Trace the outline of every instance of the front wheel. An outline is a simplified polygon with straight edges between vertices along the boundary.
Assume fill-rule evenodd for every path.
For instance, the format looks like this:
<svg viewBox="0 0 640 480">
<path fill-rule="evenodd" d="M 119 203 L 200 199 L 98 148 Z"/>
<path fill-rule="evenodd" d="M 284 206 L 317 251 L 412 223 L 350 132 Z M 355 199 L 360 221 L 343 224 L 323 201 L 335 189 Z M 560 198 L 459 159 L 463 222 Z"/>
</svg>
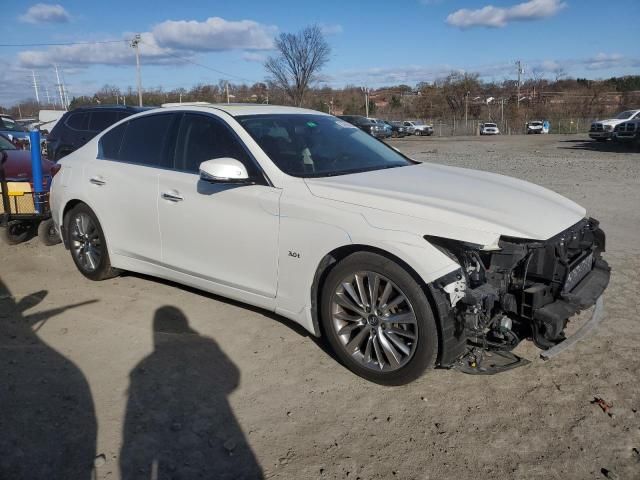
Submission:
<svg viewBox="0 0 640 480">
<path fill-rule="evenodd" d="M 337 264 L 328 275 L 323 287 L 321 302 L 321 318 L 323 329 L 328 341 L 339 360 L 354 373 L 373 382 L 386 385 L 400 385 L 408 383 L 417 378 L 427 369 L 434 365 L 437 354 L 438 337 L 435 320 L 424 291 L 405 269 L 393 261 L 380 255 L 368 252 L 358 252 L 349 256 Z"/>
<path fill-rule="evenodd" d="M 111 278 L 118 275 L 119 271 L 111 267 L 107 246 L 104 234 L 97 218 L 91 209 L 85 204 L 78 204 L 65 216 L 65 225 L 72 258 L 77 268 L 85 277 L 96 281 Z"/>
<path fill-rule="evenodd" d="M 58 231 L 52 219 L 48 219 L 41 222 L 38 226 L 38 237 L 42 243 L 46 246 L 52 246 L 62 242 Z"/>
</svg>

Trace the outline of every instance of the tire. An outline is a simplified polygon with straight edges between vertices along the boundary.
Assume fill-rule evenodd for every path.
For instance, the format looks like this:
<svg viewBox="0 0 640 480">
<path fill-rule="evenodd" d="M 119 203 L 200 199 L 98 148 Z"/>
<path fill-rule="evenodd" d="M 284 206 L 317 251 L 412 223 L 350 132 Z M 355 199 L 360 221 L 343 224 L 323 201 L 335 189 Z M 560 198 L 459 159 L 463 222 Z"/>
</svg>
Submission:
<svg viewBox="0 0 640 480">
<path fill-rule="evenodd" d="M 80 272 L 90 280 L 99 281 L 115 277 L 120 274 L 120 271 L 111 267 L 105 236 L 98 220 L 94 213 L 86 204 L 80 203 L 73 208 L 65 217 L 64 221 L 67 240 L 73 261 Z"/>
<path fill-rule="evenodd" d="M 24 242 L 29 239 L 32 232 L 32 225 L 27 222 L 16 220 L 8 222 L 5 228 L 2 236 L 3 242 L 9 245 L 16 245 Z"/>
<path fill-rule="evenodd" d="M 417 130 L 413 133 L 417 136 L 421 136 L 422 134 L 420 130 Z"/>
<path fill-rule="evenodd" d="M 403 385 L 415 380 L 435 364 L 438 351 L 438 334 L 435 320 L 427 298 L 422 288 L 404 268 L 392 260 L 372 252 L 358 252 L 348 256 L 332 268 L 323 284 L 321 295 L 320 314 L 323 333 L 339 361 L 350 370 L 365 379 L 383 385 Z M 360 298 L 360 304 L 354 303 L 355 297 Z M 362 302 L 362 296 L 358 292 L 363 293 L 366 298 Z M 371 294 L 377 286 L 377 293 Z M 391 293 L 386 294 L 388 287 Z"/>
<path fill-rule="evenodd" d="M 43 221 L 38 225 L 38 229 L 37 233 L 40 240 L 45 246 L 52 246 L 60 243 L 61 239 L 59 234 L 52 219 L 48 219 Z"/>
</svg>

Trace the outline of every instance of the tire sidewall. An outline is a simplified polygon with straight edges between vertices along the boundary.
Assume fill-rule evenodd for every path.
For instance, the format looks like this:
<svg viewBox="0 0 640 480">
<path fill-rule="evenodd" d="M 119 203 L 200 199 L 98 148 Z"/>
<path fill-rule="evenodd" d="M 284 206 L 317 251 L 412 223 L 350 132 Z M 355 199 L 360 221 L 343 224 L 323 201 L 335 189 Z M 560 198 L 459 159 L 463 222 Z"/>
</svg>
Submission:
<svg viewBox="0 0 640 480">
<path fill-rule="evenodd" d="M 367 252 L 359 252 L 346 257 L 333 268 L 326 277 L 321 295 L 320 312 L 323 333 L 338 359 L 342 364 L 361 377 L 382 385 L 402 385 L 408 383 L 422 375 L 426 370 L 434 366 L 438 351 L 438 334 L 434 316 L 426 296 L 422 288 L 404 268 L 392 260 L 378 254 Z M 363 366 L 344 351 L 343 346 L 331 323 L 331 306 L 333 294 L 341 281 L 354 272 L 367 270 L 384 276 L 390 280 L 406 295 L 412 306 L 417 319 L 418 333 L 418 344 L 411 360 L 399 370 L 388 372 L 377 372 Z"/>
<path fill-rule="evenodd" d="M 67 240 L 73 261 L 79 271 L 87 278 L 93 280 L 101 280 L 111 276 L 111 266 L 105 236 L 97 217 L 93 211 L 85 204 L 78 204 L 64 217 L 65 231 L 67 236 Z M 75 217 L 82 213 L 87 214 L 93 221 L 99 234 L 101 243 L 103 249 L 100 261 L 97 268 L 93 271 L 86 271 L 77 260 L 73 252 L 70 224 Z"/>
</svg>

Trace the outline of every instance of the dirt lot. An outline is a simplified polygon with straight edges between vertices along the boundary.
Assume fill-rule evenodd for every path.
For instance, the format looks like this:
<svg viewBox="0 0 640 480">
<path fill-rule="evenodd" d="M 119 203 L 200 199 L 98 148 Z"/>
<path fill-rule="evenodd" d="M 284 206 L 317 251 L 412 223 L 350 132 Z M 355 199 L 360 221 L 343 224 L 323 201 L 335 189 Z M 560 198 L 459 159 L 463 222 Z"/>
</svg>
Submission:
<svg viewBox="0 0 640 480">
<path fill-rule="evenodd" d="M 486 170 L 519 177 L 549 187 L 584 205 L 608 233 L 607 258 L 613 268 L 612 282 L 605 295 L 605 319 L 596 333 L 552 361 L 543 362 L 532 344 L 521 344 L 517 352 L 532 361 L 530 365 L 492 377 L 470 376 L 453 371 L 435 370 L 407 387 L 387 388 L 365 382 L 341 367 L 317 342 L 291 323 L 272 314 L 172 284 L 132 274 L 100 283 L 87 282 L 75 269 L 68 253 L 60 246 L 44 248 L 35 239 L 17 247 L 0 246 L 0 479 L 37 478 L 179 478 L 266 478 L 433 479 L 447 478 L 589 479 L 608 478 L 640 479 L 640 302 L 640 153 L 587 141 L 581 136 L 555 136 L 476 138 L 409 138 L 391 143 L 416 159 Z M 613 405 L 610 415 L 591 402 L 597 394 Z M 586 312 L 570 325 L 573 330 L 591 313 Z"/>
</svg>

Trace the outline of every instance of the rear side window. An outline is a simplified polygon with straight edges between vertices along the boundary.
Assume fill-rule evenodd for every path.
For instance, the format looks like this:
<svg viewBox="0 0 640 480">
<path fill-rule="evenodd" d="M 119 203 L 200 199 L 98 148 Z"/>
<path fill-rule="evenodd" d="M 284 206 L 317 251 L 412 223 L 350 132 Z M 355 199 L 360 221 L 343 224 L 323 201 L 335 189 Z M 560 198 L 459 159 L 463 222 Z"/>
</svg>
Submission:
<svg viewBox="0 0 640 480">
<path fill-rule="evenodd" d="M 160 114 L 141 117 L 127 122 L 127 127 L 124 133 L 120 150 L 118 156 L 118 160 L 132 163 L 166 168 L 170 166 L 170 160 L 165 149 L 165 144 L 170 137 L 169 133 L 171 125 L 175 117 L 173 114 Z"/>
<path fill-rule="evenodd" d="M 71 128 L 77 130 L 88 130 L 89 113 L 85 112 L 77 112 L 79 113 L 74 113 L 70 115 L 66 122 L 66 125 Z"/>
<path fill-rule="evenodd" d="M 116 112 L 112 111 L 95 111 L 91 113 L 88 130 L 96 132 L 100 132 L 104 130 L 118 121 L 118 117 Z"/>
<path fill-rule="evenodd" d="M 101 137 L 99 144 L 99 158 L 113 160 L 118 160 L 123 137 L 128 124 L 126 123 L 116 127 Z"/>
<path fill-rule="evenodd" d="M 256 172 L 245 151 L 226 125 L 221 121 L 210 116 L 194 114 L 185 114 L 181 122 L 176 144 L 174 165 L 175 169 L 194 173 L 198 173 L 200 163 L 212 159 L 226 157 L 237 159 L 245 165 L 249 174 L 253 176 Z"/>
</svg>

